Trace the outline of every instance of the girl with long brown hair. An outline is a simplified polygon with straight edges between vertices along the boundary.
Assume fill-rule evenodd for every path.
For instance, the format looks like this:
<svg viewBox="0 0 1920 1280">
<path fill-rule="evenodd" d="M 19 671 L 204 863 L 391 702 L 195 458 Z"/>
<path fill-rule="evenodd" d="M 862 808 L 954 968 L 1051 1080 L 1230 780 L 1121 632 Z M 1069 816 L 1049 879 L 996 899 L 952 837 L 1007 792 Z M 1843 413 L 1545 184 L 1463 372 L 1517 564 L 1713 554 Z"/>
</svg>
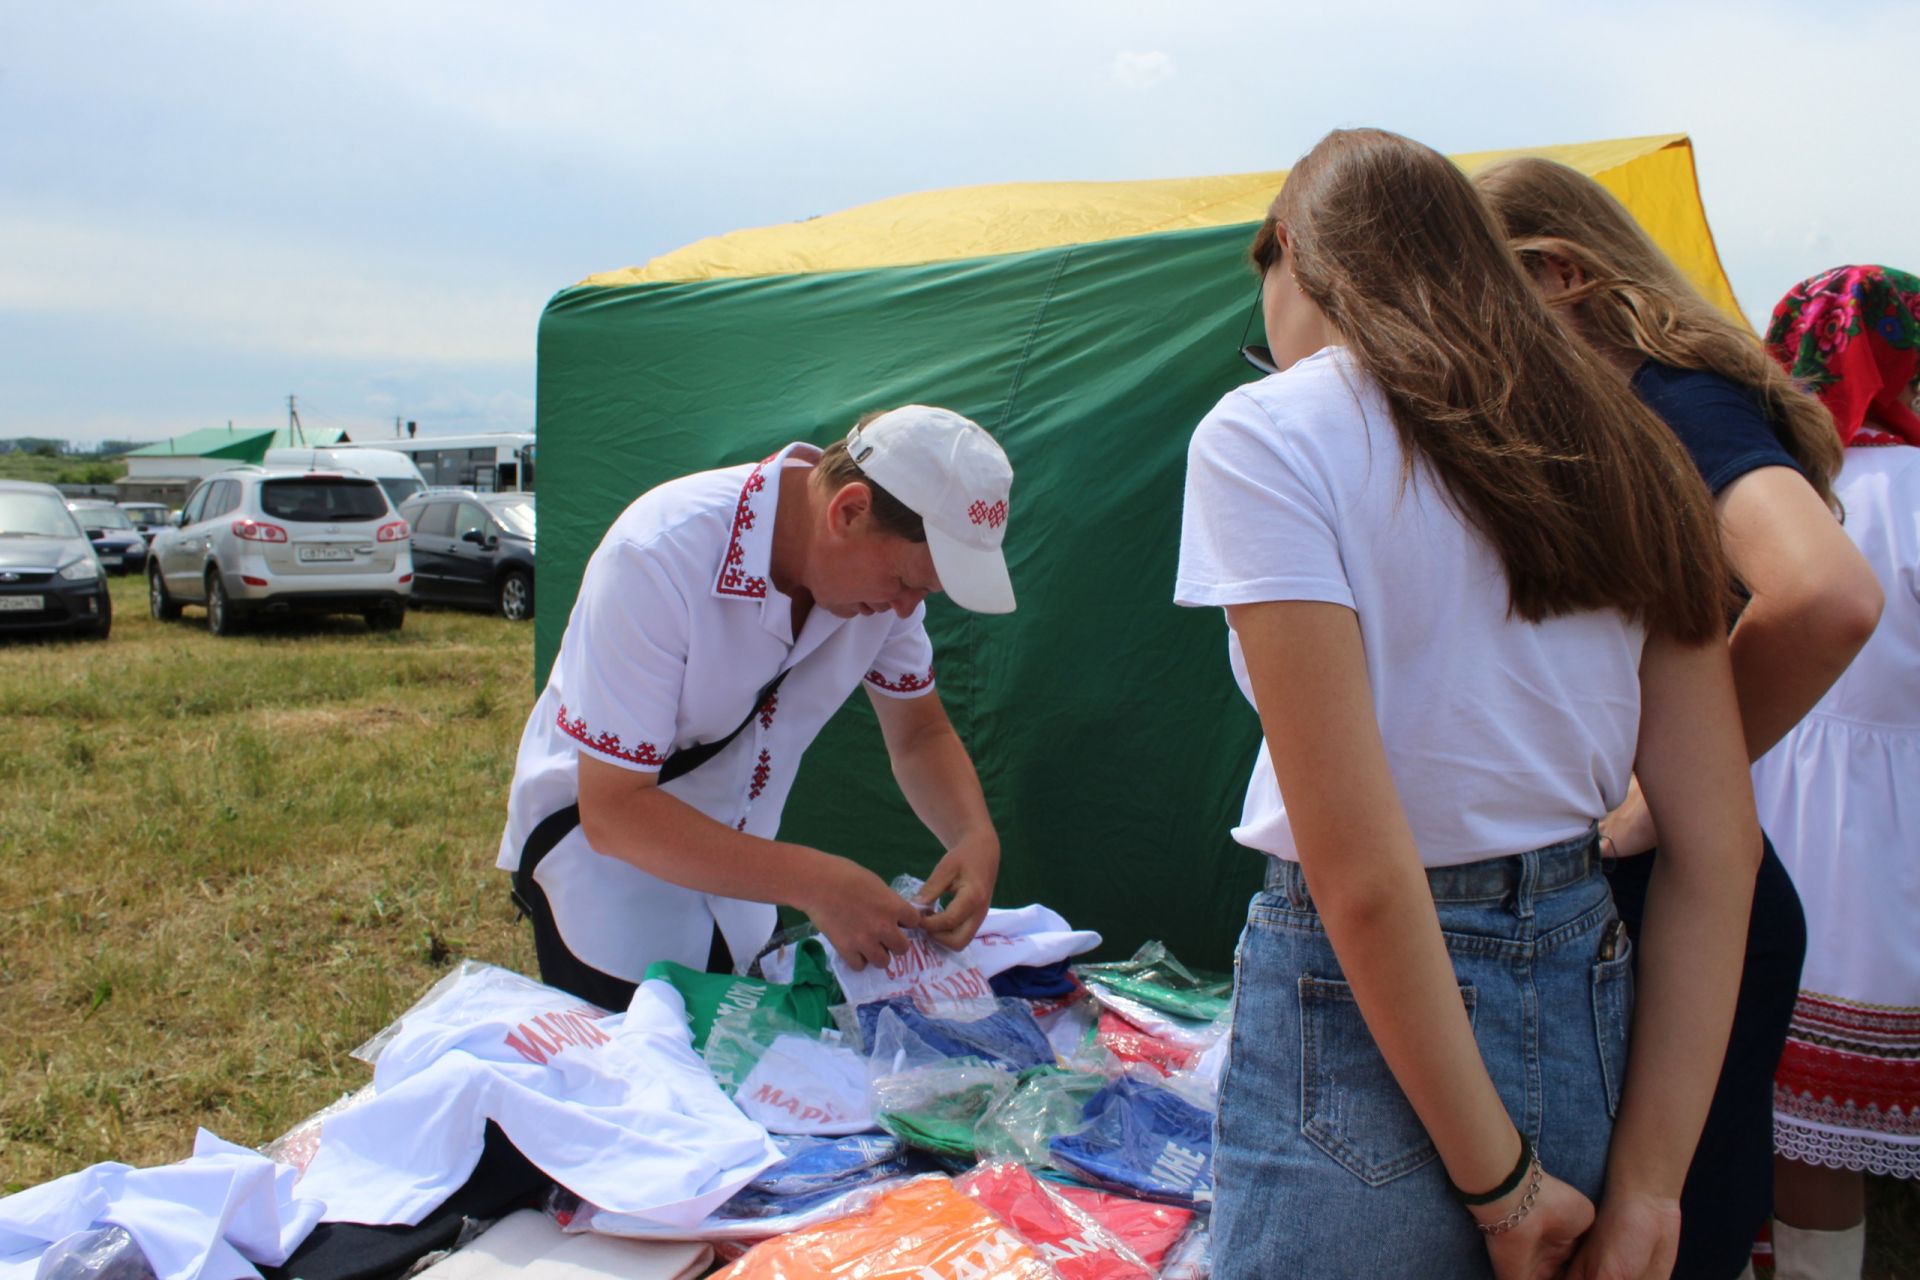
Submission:
<svg viewBox="0 0 1920 1280">
<path fill-rule="evenodd" d="M 1706 495 L 1672 436 L 1544 309 L 1464 176 L 1438 153 L 1388 132 L 1331 133 L 1293 169 L 1253 243 L 1275 375 L 1228 395 L 1197 428 L 1189 452 L 1177 601 L 1226 609 L 1232 669 L 1264 728 L 1237 840 L 1267 856 L 1267 888 L 1252 901 L 1236 964 L 1236 1017 L 1215 1125 L 1216 1275 L 1559 1275 L 1666 1276 L 1678 1232 L 1678 1196 L 1731 1020 L 1747 897 L 1759 848 L 1722 628 L 1726 584 Z M 1596 821 L 1623 800 L 1634 767 L 1668 841 L 1642 939 L 1647 995 L 1633 1007 L 1631 956 L 1599 867 Z"/>
<path fill-rule="evenodd" d="M 1558 315 L 1664 420 L 1688 451 L 1715 498 L 1717 538 L 1746 599 L 1729 641 L 1748 755 L 1756 760 L 1797 723 L 1848 665 L 1873 629 L 1882 602 L 1878 584 L 1831 511 L 1840 450 L 1829 413 L 1769 358 L 1752 333 L 1705 302 L 1611 193 L 1583 174 L 1544 159 L 1518 157 L 1477 174 L 1474 184 L 1501 218 L 1520 263 Z M 1739 1004 L 1714 1103 L 1684 1195 L 1680 1274 L 1718 1280 L 1740 1275 L 1773 1197 L 1773 1077 L 1786 1037 L 1807 938 L 1800 903 L 1786 869 L 1769 841 L 1757 876 Z M 1603 826 L 1612 853 L 1611 884 L 1630 933 L 1637 934 L 1655 858 L 1656 829 L 1636 789 Z"/>
</svg>

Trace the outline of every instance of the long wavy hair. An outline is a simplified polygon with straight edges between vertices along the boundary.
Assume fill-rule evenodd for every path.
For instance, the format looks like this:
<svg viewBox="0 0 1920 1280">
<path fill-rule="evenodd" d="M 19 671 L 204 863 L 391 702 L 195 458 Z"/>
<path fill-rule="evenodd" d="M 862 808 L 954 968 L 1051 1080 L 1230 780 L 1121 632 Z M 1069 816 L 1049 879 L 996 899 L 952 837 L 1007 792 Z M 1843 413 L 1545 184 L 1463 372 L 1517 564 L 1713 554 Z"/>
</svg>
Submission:
<svg viewBox="0 0 1920 1280">
<path fill-rule="evenodd" d="M 1586 281 L 1560 300 L 1573 309 L 1577 328 L 1593 342 L 1676 367 L 1717 373 L 1745 389 L 1826 504 L 1837 507 L 1831 484 L 1843 458 L 1829 411 L 1769 358 L 1757 337 L 1704 300 L 1613 194 L 1587 176 L 1548 159 L 1521 157 L 1496 163 L 1474 177 L 1474 184 L 1503 223 L 1524 270 L 1533 271 L 1542 255 L 1555 255 L 1579 267 Z"/>
<path fill-rule="evenodd" d="M 1441 154 L 1393 133 L 1369 129 L 1331 132 L 1292 169 L 1255 240 L 1255 260 L 1273 261 L 1284 229 L 1286 265 L 1384 395 L 1410 467 L 1424 463 L 1440 481 L 1463 516 L 1489 542 L 1504 566 L 1512 612 L 1531 622 L 1590 609 L 1613 608 L 1655 630 L 1695 644 L 1724 633 L 1729 584 L 1706 488 L 1676 438 L 1597 355 L 1551 315 L 1507 247 L 1501 227 L 1463 174 Z"/>
</svg>

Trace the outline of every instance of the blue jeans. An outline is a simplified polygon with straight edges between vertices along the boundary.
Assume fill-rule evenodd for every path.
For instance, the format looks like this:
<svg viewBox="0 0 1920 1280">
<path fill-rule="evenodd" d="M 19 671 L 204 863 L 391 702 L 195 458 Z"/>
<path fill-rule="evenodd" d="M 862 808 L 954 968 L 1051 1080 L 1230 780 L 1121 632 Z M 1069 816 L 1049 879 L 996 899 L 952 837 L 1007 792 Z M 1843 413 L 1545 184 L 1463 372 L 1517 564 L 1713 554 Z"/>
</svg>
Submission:
<svg viewBox="0 0 1920 1280">
<path fill-rule="evenodd" d="M 1490 1276 L 1485 1244 L 1469 1215 L 1450 1198 L 1444 1165 L 1371 1039 L 1296 864 L 1273 860 L 1265 890 L 1254 897 L 1235 961 L 1235 1020 L 1215 1125 L 1214 1273 L 1216 1277 Z M 1533 1140 L 1545 1169 L 1598 1200 L 1625 1066 L 1632 1001 L 1631 954 L 1598 862 L 1595 837 L 1589 834 L 1538 851 L 1428 872 L 1447 946 L 1483 1059 L 1512 1119 Z"/>
</svg>

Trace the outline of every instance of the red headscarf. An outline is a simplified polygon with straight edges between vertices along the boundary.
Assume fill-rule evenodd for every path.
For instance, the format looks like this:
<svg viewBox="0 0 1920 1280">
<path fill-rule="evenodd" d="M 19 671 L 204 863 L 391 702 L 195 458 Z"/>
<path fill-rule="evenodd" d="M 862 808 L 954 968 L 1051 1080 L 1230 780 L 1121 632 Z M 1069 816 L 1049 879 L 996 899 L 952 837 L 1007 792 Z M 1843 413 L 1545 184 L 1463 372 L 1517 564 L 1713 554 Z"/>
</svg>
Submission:
<svg viewBox="0 0 1920 1280">
<path fill-rule="evenodd" d="M 1830 409 L 1843 445 L 1903 444 L 1920 446 L 1920 420 L 1905 401 L 1920 369 L 1920 279 L 1903 271 L 1877 266 L 1846 266 L 1832 269 L 1796 285 L 1777 305 L 1765 341 L 1770 354 Z"/>
</svg>

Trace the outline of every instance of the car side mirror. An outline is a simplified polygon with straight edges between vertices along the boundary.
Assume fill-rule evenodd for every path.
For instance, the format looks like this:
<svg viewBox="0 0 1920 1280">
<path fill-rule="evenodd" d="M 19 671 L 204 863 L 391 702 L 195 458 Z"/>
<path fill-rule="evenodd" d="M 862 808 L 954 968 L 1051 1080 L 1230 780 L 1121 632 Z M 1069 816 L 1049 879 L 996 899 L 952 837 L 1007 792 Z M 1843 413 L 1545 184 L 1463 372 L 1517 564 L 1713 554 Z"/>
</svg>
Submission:
<svg viewBox="0 0 1920 1280">
<path fill-rule="evenodd" d="M 175 527 L 179 527 L 184 528 L 187 523 L 187 513 L 183 510 L 169 517 L 168 523 Z"/>
<path fill-rule="evenodd" d="M 480 528 L 470 528 L 461 535 L 462 541 L 485 547 L 487 540 L 486 536 Z"/>
</svg>

